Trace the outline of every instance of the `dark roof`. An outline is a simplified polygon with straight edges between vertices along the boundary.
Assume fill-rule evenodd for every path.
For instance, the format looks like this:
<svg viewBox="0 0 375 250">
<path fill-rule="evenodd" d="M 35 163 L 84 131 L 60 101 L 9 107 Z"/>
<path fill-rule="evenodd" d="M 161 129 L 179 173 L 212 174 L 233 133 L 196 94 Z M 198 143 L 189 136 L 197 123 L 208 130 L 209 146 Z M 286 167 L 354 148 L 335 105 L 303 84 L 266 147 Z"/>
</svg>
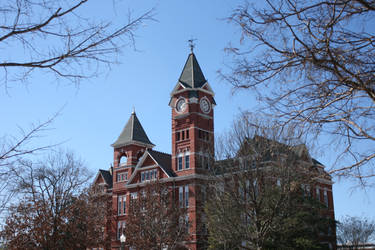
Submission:
<svg viewBox="0 0 375 250">
<path fill-rule="evenodd" d="M 184 67 L 180 76 L 177 84 L 171 94 L 173 95 L 178 89 L 180 85 L 181 85 L 188 89 L 194 89 L 201 88 L 207 81 L 204 76 L 195 56 L 193 53 L 190 53 Z M 196 96 L 198 94 L 196 93 L 190 93 L 188 94 Z"/>
<path fill-rule="evenodd" d="M 130 144 L 137 142 L 142 144 L 146 144 L 146 146 L 153 147 L 154 145 L 149 139 L 143 128 L 134 111 L 133 111 L 129 119 L 117 140 L 111 145 L 114 147 L 118 147 Z"/>
<path fill-rule="evenodd" d="M 189 98 L 196 97 L 194 98 L 199 98 L 199 95 L 197 91 L 193 90 L 189 91 L 188 94 Z"/>
<path fill-rule="evenodd" d="M 314 165 L 318 165 L 325 166 L 317 160 L 313 158 L 312 157 L 312 161 Z"/>
<path fill-rule="evenodd" d="M 166 153 L 161 152 L 152 150 L 148 150 L 149 154 L 155 159 L 160 167 L 171 177 L 175 176 L 174 172 L 172 171 L 171 164 L 171 155 Z"/>
<path fill-rule="evenodd" d="M 201 87 L 207 82 L 204 76 L 195 56 L 194 53 L 190 53 L 188 58 L 186 62 L 180 77 L 179 82 L 183 84 L 185 87 L 192 88 L 199 88 Z"/>
<path fill-rule="evenodd" d="M 113 182 L 113 180 L 111 172 L 107 170 L 104 170 L 100 169 L 100 171 L 99 169 L 100 173 L 102 176 L 105 182 L 108 186 L 108 188 L 112 188 Z"/>
</svg>

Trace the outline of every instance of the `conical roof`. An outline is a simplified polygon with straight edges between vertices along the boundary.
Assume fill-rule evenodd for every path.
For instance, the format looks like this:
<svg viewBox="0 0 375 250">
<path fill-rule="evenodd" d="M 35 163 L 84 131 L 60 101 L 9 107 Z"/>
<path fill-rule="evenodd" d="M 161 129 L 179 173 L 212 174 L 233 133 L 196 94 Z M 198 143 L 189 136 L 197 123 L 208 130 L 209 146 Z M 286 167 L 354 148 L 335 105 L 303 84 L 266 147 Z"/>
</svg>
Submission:
<svg viewBox="0 0 375 250">
<path fill-rule="evenodd" d="M 126 124 L 117 140 L 111 145 L 116 148 L 119 147 L 132 144 L 142 144 L 148 147 L 152 147 L 155 146 L 149 139 L 142 126 L 136 115 L 135 111 L 133 111 L 127 123 Z"/>
<path fill-rule="evenodd" d="M 200 67 L 194 54 L 195 53 L 190 53 L 184 67 L 180 77 L 179 82 L 183 84 L 185 87 L 194 88 L 199 88 L 201 87 L 207 82 Z"/>
</svg>

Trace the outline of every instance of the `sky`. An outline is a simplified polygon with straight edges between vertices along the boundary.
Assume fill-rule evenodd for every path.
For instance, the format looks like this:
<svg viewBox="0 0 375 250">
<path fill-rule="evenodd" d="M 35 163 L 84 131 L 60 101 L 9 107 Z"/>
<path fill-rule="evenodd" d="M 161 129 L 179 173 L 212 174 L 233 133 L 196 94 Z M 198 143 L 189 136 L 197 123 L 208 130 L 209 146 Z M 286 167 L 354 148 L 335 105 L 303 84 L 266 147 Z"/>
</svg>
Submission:
<svg viewBox="0 0 375 250">
<path fill-rule="evenodd" d="M 85 161 L 89 169 L 94 173 L 101 169 L 108 169 L 113 161 L 113 149 L 110 145 L 116 140 L 130 116 L 133 107 L 150 140 L 156 145 L 155 150 L 171 153 L 171 111 L 168 105 L 170 93 L 177 82 L 190 51 L 187 40 L 196 38 L 194 52 L 205 76 L 214 91 L 217 104 L 215 108 L 215 133 L 219 134 L 229 129 L 235 118 L 242 111 L 255 111 L 258 105 L 254 94 L 250 90 L 233 94 L 231 88 L 218 75 L 217 71 L 227 67 L 228 57 L 223 50 L 229 43 L 238 44 L 240 37 L 239 29 L 224 20 L 239 2 L 227 0 L 216 1 L 180 0 L 119 1 L 114 5 L 106 1 L 95 0 L 89 2 L 86 10 L 91 14 L 115 22 L 124 20 L 129 10 L 138 15 L 155 7 L 155 21 L 146 22 L 136 33 L 136 48 L 128 47 L 118 57 L 120 64 L 112 66 L 110 71 L 95 78 L 82 81 L 80 85 L 76 86 L 67 81 L 62 80 L 57 83 L 42 74 L 37 74 L 27 83 L 12 83 L 7 90 L 0 88 L 0 135 L 16 136 L 21 128 L 26 129 L 53 116 L 56 112 L 60 112 L 48 131 L 44 132 L 42 137 L 36 139 L 35 143 L 54 144 L 63 142 L 62 147 L 73 151 Z M 364 189 L 352 188 L 356 184 L 349 181 L 335 179 L 333 190 L 336 220 L 345 215 L 369 217 L 375 219 L 375 189 Z M 327 165 L 334 163 L 334 154 L 328 153 L 313 157 Z M 326 151 L 331 153 L 333 148 Z"/>
</svg>

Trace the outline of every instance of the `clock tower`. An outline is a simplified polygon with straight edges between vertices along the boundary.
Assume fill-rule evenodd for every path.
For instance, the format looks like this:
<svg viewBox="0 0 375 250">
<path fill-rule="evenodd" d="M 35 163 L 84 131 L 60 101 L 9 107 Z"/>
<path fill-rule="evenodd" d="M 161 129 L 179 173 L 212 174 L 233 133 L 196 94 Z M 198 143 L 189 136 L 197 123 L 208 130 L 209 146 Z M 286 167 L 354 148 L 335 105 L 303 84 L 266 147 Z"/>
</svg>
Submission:
<svg viewBox="0 0 375 250">
<path fill-rule="evenodd" d="M 188 57 L 184 67 L 176 85 L 171 93 L 171 98 L 169 104 L 172 111 L 172 168 L 178 176 L 183 176 L 187 175 L 205 173 L 211 166 L 210 162 L 213 160 L 214 146 L 214 108 L 216 104 L 214 98 L 214 93 L 204 76 L 195 55 L 192 51 Z"/>
</svg>

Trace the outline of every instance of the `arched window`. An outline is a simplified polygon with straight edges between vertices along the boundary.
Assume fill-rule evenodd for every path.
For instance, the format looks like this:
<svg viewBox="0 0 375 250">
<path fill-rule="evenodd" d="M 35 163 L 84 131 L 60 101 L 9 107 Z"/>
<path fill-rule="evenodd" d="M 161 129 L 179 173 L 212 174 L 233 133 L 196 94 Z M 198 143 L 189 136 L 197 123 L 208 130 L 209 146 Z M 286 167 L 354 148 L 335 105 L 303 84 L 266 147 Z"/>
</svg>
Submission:
<svg viewBox="0 0 375 250">
<path fill-rule="evenodd" d="M 120 157 L 119 167 L 120 166 L 122 166 L 126 165 L 127 161 L 127 157 L 124 153 L 124 155 Z"/>
<path fill-rule="evenodd" d="M 143 153 L 144 152 L 140 151 L 137 153 L 137 163 L 141 157 L 142 157 Z"/>
</svg>

